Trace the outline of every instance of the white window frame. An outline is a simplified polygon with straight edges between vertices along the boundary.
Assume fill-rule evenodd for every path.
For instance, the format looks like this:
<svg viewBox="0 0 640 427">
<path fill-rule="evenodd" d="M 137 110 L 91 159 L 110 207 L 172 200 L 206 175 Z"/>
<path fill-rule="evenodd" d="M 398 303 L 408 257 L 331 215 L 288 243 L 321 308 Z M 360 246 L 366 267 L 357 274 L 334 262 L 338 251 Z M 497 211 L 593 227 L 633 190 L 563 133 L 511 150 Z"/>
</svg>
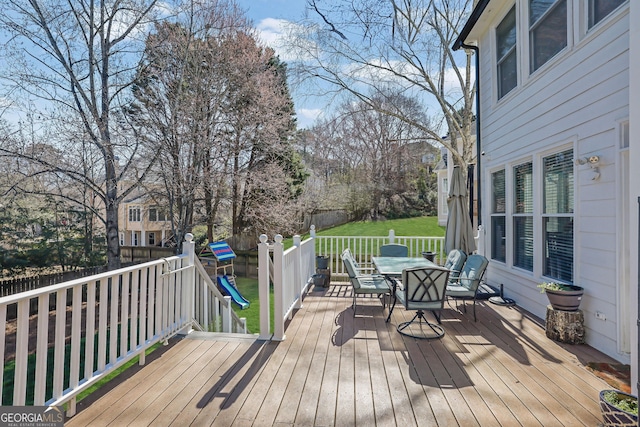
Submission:
<svg viewBox="0 0 640 427">
<path fill-rule="evenodd" d="M 506 263 L 508 258 L 507 227 L 508 227 L 507 220 L 508 202 L 509 204 L 508 191 L 507 171 L 506 166 L 498 169 L 491 171 L 490 175 L 491 189 L 491 248 L 490 255 L 492 260 L 499 262 Z M 495 203 L 494 178 L 493 180 L 494 175 L 501 172 L 503 173 L 504 183 L 504 202 L 505 204 L 503 212 L 496 211 L 494 207 Z M 496 258 L 494 244 L 496 237 L 502 238 L 502 246 L 505 248 L 501 258 Z M 504 229 L 502 235 L 500 236 L 495 236 L 496 230 L 494 226 L 494 218 L 502 218 Z"/>
<path fill-rule="evenodd" d="M 593 16 L 594 8 L 594 2 L 599 0 L 585 0 L 586 8 L 586 25 L 587 31 L 590 31 L 597 26 L 608 19 L 608 18 L 616 13 L 616 11 L 620 10 L 627 1 L 623 0 L 608 13 L 599 20 L 595 21 Z"/>
<path fill-rule="evenodd" d="M 128 214 L 129 222 L 140 222 L 141 220 L 141 210 L 140 206 L 136 205 L 133 205 L 128 207 Z"/>
<path fill-rule="evenodd" d="M 518 87 L 520 80 L 519 72 L 520 66 L 520 59 L 518 53 L 518 42 L 519 38 L 518 29 L 518 10 L 517 5 L 514 4 L 503 17 L 498 25 L 494 28 L 494 43 L 496 54 L 495 62 L 496 64 L 495 72 L 496 78 L 496 97 L 498 101 L 502 99 Z M 499 40 L 498 35 L 498 28 L 506 18 L 513 10 L 515 22 L 514 27 L 516 40 L 512 48 L 504 55 L 500 58 L 497 57 Z M 516 76 L 516 85 L 506 92 L 501 94 L 501 86 L 502 82 L 500 77 L 500 66 L 506 57 L 512 54 L 515 54 L 515 60 L 516 68 L 515 72 Z"/>
<path fill-rule="evenodd" d="M 511 182 L 512 190 L 511 192 L 512 198 L 510 202 L 511 206 L 511 213 L 510 218 L 512 233 L 512 238 L 511 264 L 522 271 L 533 272 L 535 267 L 535 249 L 536 223 L 535 218 L 536 210 L 535 195 L 537 190 L 536 173 L 533 160 L 528 160 L 511 165 Z M 531 254 L 531 268 L 521 265 L 517 265 L 516 259 L 517 255 L 516 249 L 518 245 L 516 241 L 517 235 L 516 218 L 530 219 L 532 228 L 532 232 L 531 241 L 529 242 Z M 516 195 L 517 182 L 516 169 L 527 164 L 531 165 L 531 212 L 518 212 L 516 205 L 517 200 Z M 524 242 L 523 251 L 526 251 L 526 246 L 527 242 Z"/>
<path fill-rule="evenodd" d="M 575 151 L 571 146 L 564 149 L 542 155 L 540 159 L 540 173 L 538 179 L 541 191 L 540 222 L 540 226 L 542 231 L 541 250 L 541 262 L 542 275 L 556 281 L 567 283 L 573 283 L 575 279 L 575 186 L 576 172 L 573 160 L 575 156 Z M 572 204 L 573 208 L 568 212 L 545 212 L 545 195 L 545 159 L 561 153 L 571 151 L 569 159 L 572 168 L 573 178 L 571 189 L 571 193 L 573 197 Z M 560 245 L 566 246 L 570 242 L 571 250 L 571 268 L 570 277 L 567 277 L 563 268 L 566 262 L 559 263 L 559 275 L 550 274 L 547 272 L 553 268 L 547 265 L 546 260 L 546 253 L 548 241 L 546 239 L 546 231 L 547 221 L 557 218 L 560 221 L 570 219 L 572 224 L 571 231 L 571 239 L 559 238 L 555 241 Z M 570 230 L 563 230 L 557 233 L 559 236 Z"/>
<path fill-rule="evenodd" d="M 571 41 L 569 31 L 569 19 L 571 19 L 572 10 L 571 5 L 571 0 L 557 0 L 539 17 L 537 21 L 532 24 L 530 21 L 530 10 L 531 0 L 527 0 L 527 14 L 526 26 L 528 34 L 528 39 L 529 53 L 528 57 L 529 61 L 529 74 L 533 74 L 535 73 L 549 63 L 570 45 Z M 535 67 L 535 63 L 534 59 L 536 50 L 534 44 L 533 34 L 537 28 L 541 26 L 548 17 L 559 7 L 561 3 L 564 3 L 566 10 L 567 19 L 565 23 L 565 28 L 566 44 L 554 54 L 548 58 L 542 63 Z"/>
</svg>

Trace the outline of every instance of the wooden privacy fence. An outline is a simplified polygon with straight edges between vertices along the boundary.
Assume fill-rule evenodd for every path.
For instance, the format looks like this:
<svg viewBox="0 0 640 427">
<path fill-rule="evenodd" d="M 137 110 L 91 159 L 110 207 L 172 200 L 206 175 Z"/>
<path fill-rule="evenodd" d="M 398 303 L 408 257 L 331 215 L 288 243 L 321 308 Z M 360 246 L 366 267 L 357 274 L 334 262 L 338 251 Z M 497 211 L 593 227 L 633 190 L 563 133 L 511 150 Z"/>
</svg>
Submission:
<svg viewBox="0 0 640 427">
<path fill-rule="evenodd" d="M 106 271 L 106 266 L 96 266 L 88 268 L 66 272 L 35 276 L 0 280 L 0 297 L 28 291 L 48 286 L 82 277 L 98 274 Z"/>
</svg>

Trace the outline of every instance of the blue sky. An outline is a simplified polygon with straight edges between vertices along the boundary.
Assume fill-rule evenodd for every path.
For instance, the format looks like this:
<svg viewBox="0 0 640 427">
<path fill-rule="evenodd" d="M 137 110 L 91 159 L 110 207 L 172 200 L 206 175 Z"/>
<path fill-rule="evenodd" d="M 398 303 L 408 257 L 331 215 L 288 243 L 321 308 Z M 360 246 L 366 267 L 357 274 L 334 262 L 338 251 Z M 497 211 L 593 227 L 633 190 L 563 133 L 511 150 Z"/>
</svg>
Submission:
<svg viewBox="0 0 640 427">
<path fill-rule="evenodd" d="M 282 35 L 282 28 L 289 22 L 294 22 L 300 20 L 303 16 L 305 12 L 306 0 L 235 0 L 246 12 L 248 17 L 252 19 L 263 41 L 268 45 L 276 50 L 282 60 L 287 61 L 286 55 L 282 52 L 278 52 L 278 43 Z M 300 96 L 296 96 L 295 90 L 291 88 L 297 115 L 298 123 L 298 127 L 310 127 L 321 112 L 322 110 L 318 105 L 311 102 L 308 98 Z"/>
</svg>

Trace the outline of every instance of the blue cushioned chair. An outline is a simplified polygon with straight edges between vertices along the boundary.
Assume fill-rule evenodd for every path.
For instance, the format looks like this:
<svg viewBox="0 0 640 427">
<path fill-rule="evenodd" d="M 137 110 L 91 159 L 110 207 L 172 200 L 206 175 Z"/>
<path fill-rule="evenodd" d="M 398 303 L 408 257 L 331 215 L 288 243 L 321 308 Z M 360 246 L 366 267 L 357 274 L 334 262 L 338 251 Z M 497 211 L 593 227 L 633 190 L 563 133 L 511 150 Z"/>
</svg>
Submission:
<svg viewBox="0 0 640 427">
<path fill-rule="evenodd" d="M 456 310 L 458 300 L 473 300 L 474 320 L 476 322 L 476 312 L 475 305 L 477 292 L 487 266 L 489 262 L 484 256 L 476 254 L 468 256 L 458 277 L 450 278 L 449 283 L 446 289 L 446 293 L 447 297 L 452 298 L 456 300 Z M 463 308 L 466 314 L 466 301 Z"/>
</svg>

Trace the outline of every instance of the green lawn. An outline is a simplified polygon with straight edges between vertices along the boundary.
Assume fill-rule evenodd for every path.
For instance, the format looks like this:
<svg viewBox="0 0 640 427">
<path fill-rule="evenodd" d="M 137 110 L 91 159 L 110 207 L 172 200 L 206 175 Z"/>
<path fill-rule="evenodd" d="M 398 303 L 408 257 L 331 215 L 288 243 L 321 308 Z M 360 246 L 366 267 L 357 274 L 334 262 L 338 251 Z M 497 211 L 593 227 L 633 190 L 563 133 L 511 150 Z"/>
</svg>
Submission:
<svg viewBox="0 0 640 427">
<path fill-rule="evenodd" d="M 399 219 L 383 221 L 365 221 L 353 222 L 339 226 L 317 232 L 318 235 L 333 236 L 388 236 L 389 230 L 393 229 L 396 236 L 426 236 L 443 237 L 445 234 L 445 227 L 438 225 L 437 217 L 416 217 L 418 218 Z"/>
<path fill-rule="evenodd" d="M 236 286 L 242 296 L 250 302 L 250 306 L 242 311 L 236 304 L 233 304 L 233 308 L 239 318 L 245 317 L 247 320 L 247 328 L 250 333 L 260 333 L 260 304 L 258 284 L 258 280 L 248 278 L 236 277 Z M 271 297 L 271 314 L 273 314 L 273 297 Z M 271 328 L 273 331 L 273 316 L 271 316 Z M 271 295 L 273 295 L 272 290 L 271 291 Z"/>
</svg>

